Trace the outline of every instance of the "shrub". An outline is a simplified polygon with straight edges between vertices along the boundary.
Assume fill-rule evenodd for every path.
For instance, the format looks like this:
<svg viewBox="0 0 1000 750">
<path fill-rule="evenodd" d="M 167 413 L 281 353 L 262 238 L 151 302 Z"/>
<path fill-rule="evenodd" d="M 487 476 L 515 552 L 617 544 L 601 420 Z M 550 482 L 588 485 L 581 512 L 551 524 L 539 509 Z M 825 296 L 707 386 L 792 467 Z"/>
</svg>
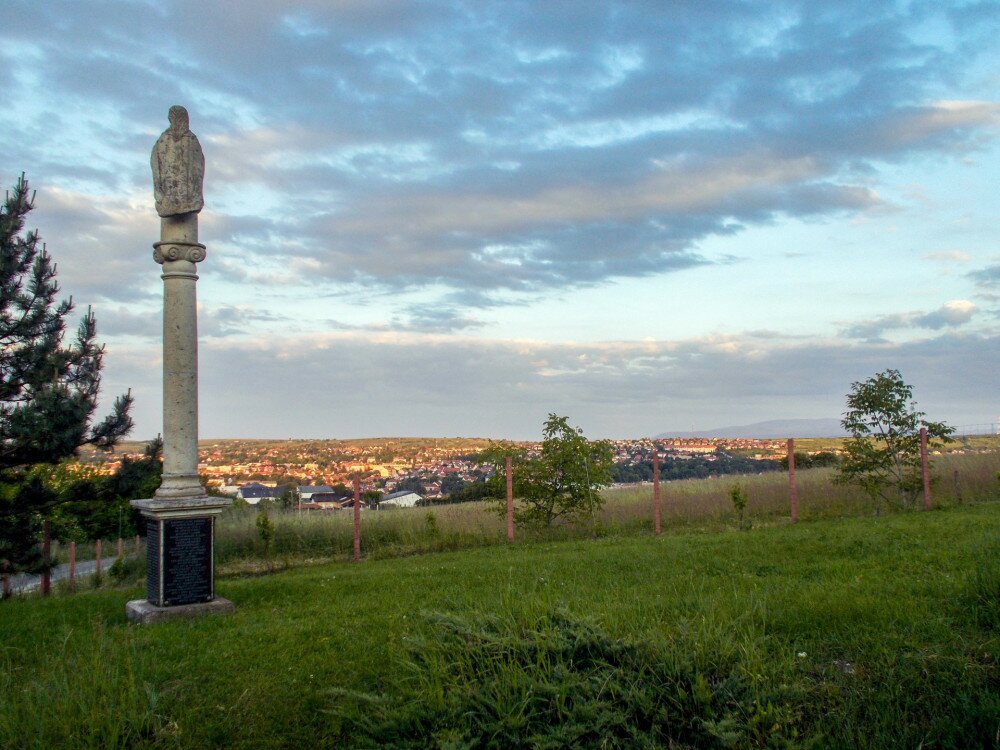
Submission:
<svg viewBox="0 0 1000 750">
<path fill-rule="evenodd" d="M 258 533 L 263 545 L 265 558 L 270 562 L 272 544 L 275 534 L 275 527 L 269 516 L 268 511 L 265 509 L 259 512 L 256 519 L 256 526 Z"/>
<path fill-rule="evenodd" d="M 741 485 L 733 485 L 729 491 L 729 497 L 737 516 L 739 528 L 742 530 L 749 528 L 749 523 L 746 517 L 746 511 L 748 500 L 746 491 Z"/>
<path fill-rule="evenodd" d="M 588 441 L 580 429 L 570 426 L 567 418 L 550 414 L 543 427 L 543 443 L 537 455 L 508 444 L 493 443 L 483 455 L 483 462 L 492 467 L 493 475 L 487 482 L 490 495 L 498 499 L 496 510 L 502 515 L 506 513 L 505 491 L 499 488 L 505 481 L 505 464 L 508 457 L 513 460 L 513 493 L 521 503 L 515 515 L 517 522 L 540 527 L 550 527 L 554 521 L 584 518 L 591 519 L 604 503 L 600 490 L 612 484 L 613 451 L 609 441 Z"/>
</svg>

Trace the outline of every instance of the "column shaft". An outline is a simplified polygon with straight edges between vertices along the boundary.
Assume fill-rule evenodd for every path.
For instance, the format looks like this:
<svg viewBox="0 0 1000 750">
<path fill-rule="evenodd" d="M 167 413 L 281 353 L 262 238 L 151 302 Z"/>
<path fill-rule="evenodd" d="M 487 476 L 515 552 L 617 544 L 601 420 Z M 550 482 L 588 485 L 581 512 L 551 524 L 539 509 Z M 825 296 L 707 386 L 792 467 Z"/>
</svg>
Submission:
<svg viewBox="0 0 1000 750">
<path fill-rule="evenodd" d="M 155 496 L 162 498 L 198 497 L 205 494 L 198 478 L 198 382 L 196 264 L 180 256 L 176 259 L 165 258 L 163 262 L 164 299 L 163 320 L 163 418 L 164 460 L 163 481 Z M 164 218 L 161 225 L 161 243 L 197 243 L 197 214 Z"/>
</svg>

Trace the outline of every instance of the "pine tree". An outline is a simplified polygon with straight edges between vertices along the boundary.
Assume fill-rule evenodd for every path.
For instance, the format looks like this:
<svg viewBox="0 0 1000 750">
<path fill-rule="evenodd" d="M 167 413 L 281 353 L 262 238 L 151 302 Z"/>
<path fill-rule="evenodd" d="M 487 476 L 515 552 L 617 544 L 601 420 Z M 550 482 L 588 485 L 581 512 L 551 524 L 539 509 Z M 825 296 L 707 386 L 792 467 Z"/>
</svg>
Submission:
<svg viewBox="0 0 1000 750">
<path fill-rule="evenodd" d="M 71 343 L 65 345 L 66 319 L 74 309 L 73 300 L 58 300 L 57 269 L 36 231 L 24 231 L 26 217 L 34 207 L 28 183 L 22 174 L 0 208 L 0 565 L 11 571 L 29 568 L 37 559 L 37 532 L 43 516 L 57 501 L 54 494 L 34 482 L 23 482 L 26 469 L 35 464 L 54 463 L 75 454 L 80 446 L 89 443 L 108 450 L 132 429 L 130 393 L 117 397 L 107 418 L 91 426 L 99 394 L 104 348 L 96 343 L 96 320 L 89 307 Z"/>
</svg>

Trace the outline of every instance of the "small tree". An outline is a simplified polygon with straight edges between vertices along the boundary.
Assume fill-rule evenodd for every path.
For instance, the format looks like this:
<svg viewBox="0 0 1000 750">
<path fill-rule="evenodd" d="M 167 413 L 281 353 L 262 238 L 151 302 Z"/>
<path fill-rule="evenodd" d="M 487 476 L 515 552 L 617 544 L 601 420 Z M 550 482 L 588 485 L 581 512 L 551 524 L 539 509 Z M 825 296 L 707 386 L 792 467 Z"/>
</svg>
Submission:
<svg viewBox="0 0 1000 750">
<path fill-rule="evenodd" d="M 946 441 L 955 429 L 939 422 L 931 422 L 924 419 L 925 414 L 916 410 L 911 386 L 905 383 L 898 370 L 888 369 L 864 381 L 853 383 L 847 398 L 848 409 L 840 423 L 852 436 L 844 442 L 844 454 L 837 478 L 840 482 L 859 485 L 874 503 L 876 516 L 880 513 L 882 502 L 898 503 L 902 508 L 911 505 L 922 485 L 919 428 L 926 427 L 929 440 Z"/>
<path fill-rule="evenodd" d="M 66 319 L 73 309 L 72 300 L 57 301 L 56 267 L 34 231 L 24 231 L 25 222 L 34 202 L 23 174 L 0 207 L 0 566 L 9 572 L 29 568 L 38 562 L 37 538 L 42 518 L 58 501 L 55 493 L 43 490 L 37 481 L 26 482 L 25 470 L 32 465 L 57 463 L 88 442 L 105 449 L 113 447 L 132 428 L 130 393 L 116 398 L 110 416 L 92 427 L 90 421 L 97 407 L 104 348 L 95 343 L 96 323 L 90 310 L 82 317 L 74 342 L 64 346 Z"/>
<path fill-rule="evenodd" d="M 523 449 L 504 443 L 493 443 L 483 455 L 483 462 L 493 467 L 493 475 L 488 482 L 493 497 L 505 498 L 505 491 L 499 487 L 505 482 L 505 462 L 508 455 L 512 456 L 513 474 L 513 491 L 521 504 L 515 515 L 517 521 L 540 526 L 549 526 L 556 520 L 592 515 L 604 504 L 599 489 L 612 484 L 613 450 L 608 441 L 587 441 L 580 429 L 569 426 L 567 417 L 550 414 L 543 427 L 543 441 L 540 453 L 535 457 Z M 505 500 L 498 503 L 499 512 L 506 512 Z"/>
<path fill-rule="evenodd" d="M 272 567 L 271 556 L 271 548 L 275 533 L 275 528 L 266 509 L 258 510 L 256 521 L 256 527 L 264 549 L 264 555 L 267 561 L 269 569 Z"/>
<path fill-rule="evenodd" d="M 741 486 L 737 484 L 731 486 L 729 490 L 729 498 L 737 515 L 738 525 L 741 530 L 749 529 L 749 524 L 747 523 L 745 511 L 747 507 L 748 501 L 746 490 Z"/>
</svg>

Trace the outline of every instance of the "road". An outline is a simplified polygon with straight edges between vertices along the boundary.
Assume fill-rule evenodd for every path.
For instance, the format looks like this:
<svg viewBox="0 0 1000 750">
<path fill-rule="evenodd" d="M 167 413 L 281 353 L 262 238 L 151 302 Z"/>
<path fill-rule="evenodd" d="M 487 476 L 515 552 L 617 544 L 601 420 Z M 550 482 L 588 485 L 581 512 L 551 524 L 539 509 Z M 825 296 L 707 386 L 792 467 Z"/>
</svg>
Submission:
<svg viewBox="0 0 1000 750">
<path fill-rule="evenodd" d="M 29 592 L 41 587 L 41 576 L 28 574 L 18 574 L 11 577 L 12 591 L 16 593 Z M 92 575 L 96 569 L 96 560 L 87 560 L 85 561 L 77 561 L 75 575 L 77 579 Z M 51 580 L 53 584 L 59 580 L 65 580 L 69 578 L 69 563 L 56 566 L 51 572 Z M 102 557 L 102 573 L 105 573 L 116 560 L 116 556 Z"/>
</svg>

